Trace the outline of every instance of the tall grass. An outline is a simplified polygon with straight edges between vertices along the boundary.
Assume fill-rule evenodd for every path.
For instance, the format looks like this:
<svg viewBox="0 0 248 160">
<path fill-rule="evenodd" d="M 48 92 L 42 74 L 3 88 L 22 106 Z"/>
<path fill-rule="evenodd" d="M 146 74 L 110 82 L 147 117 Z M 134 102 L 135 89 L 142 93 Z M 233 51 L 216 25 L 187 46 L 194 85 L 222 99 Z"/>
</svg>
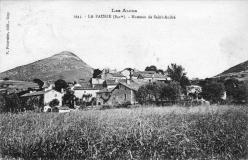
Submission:
<svg viewBox="0 0 248 160">
<path fill-rule="evenodd" d="M 8 156 L 17 158 L 32 159 L 233 159 L 246 158 L 248 151 L 248 111 L 245 107 L 231 106 L 206 106 L 187 108 L 173 106 L 175 107 L 146 107 L 131 109 L 115 109 L 96 111 L 88 111 L 74 112 L 62 114 L 54 113 L 38 113 L 4 114 L 0 115 L 1 126 L 0 131 L 0 155 L 3 157 Z"/>
</svg>

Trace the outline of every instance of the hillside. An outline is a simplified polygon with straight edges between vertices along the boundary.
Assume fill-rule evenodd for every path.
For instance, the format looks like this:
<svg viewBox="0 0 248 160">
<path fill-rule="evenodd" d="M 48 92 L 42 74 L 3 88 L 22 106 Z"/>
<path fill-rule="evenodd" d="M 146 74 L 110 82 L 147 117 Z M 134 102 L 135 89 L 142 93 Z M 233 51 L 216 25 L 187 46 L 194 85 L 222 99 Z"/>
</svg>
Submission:
<svg viewBox="0 0 248 160">
<path fill-rule="evenodd" d="M 246 62 L 241 63 L 230 68 L 226 70 L 220 74 L 214 77 L 220 77 L 229 78 L 233 77 L 231 78 L 236 78 L 240 80 L 243 80 L 247 81 L 248 79 L 248 61 L 244 61 Z"/>
<path fill-rule="evenodd" d="M 0 79 L 6 78 L 6 77 L 12 80 L 16 80 L 31 81 L 36 78 L 38 78 L 44 81 L 49 81 L 47 80 L 55 81 L 61 78 L 66 80 L 67 81 L 77 81 L 81 79 L 83 79 L 87 80 L 91 77 L 93 72 L 93 68 L 88 65 L 73 53 L 66 51 L 59 53 L 47 58 L 39 60 L 35 62 L 25 65 L 14 68 L 4 72 L 0 73 Z"/>
</svg>

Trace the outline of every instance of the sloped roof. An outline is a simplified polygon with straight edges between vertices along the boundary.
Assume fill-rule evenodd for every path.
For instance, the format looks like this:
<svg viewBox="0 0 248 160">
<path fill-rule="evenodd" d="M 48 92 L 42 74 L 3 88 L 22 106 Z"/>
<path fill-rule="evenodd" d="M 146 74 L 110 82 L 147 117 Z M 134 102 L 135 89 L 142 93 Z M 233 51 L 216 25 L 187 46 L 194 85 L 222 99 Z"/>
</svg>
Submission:
<svg viewBox="0 0 248 160">
<path fill-rule="evenodd" d="M 139 91 L 137 90 L 143 85 L 147 83 L 140 83 L 134 82 L 130 82 L 130 84 L 120 82 L 122 83 L 119 84 L 123 85 L 128 88 L 135 91 Z"/>
<path fill-rule="evenodd" d="M 167 76 L 161 74 L 155 73 L 153 74 L 140 74 L 142 77 L 147 78 L 165 78 L 166 80 Z"/>
<path fill-rule="evenodd" d="M 126 77 L 121 73 L 117 72 L 115 73 L 110 73 L 108 74 L 112 74 L 113 77 Z"/>
<path fill-rule="evenodd" d="M 76 86 L 75 85 L 74 90 L 100 90 L 104 88 L 102 85 L 103 84 L 98 84 L 94 85 L 94 86 L 93 88 L 91 84 L 86 84 L 88 85 L 80 86 Z"/>
<path fill-rule="evenodd" d="M 104 88 L 102 84 L 95 84 L 94 88 L 98 90 L 100 90 Z"/>
<path fill-rule="evenodd" d="M 104 81 L 106 82 L 105 83 L 108 85 L 116 85 L 121 82 L 124 83 L 128 80 L 124 79 L 115 80 L 111 79 L 108 79 Z"/>
<path fill-rule="evenodd" d="M 9 89 L 10 88 L 22 89 L 33 88 L 39 88 L 38 84 L 37 84 L 33 82 L 24 81 L 10 80 L 0 80 L 0 86 L 5 85 L 7 85 Z"/>
<path fill-rule="evenodd" d="M 39 91 L 35 92 L 27 93 L 21 96 L 22 97 L 35 96 L 42 95 L 46 92 L 44 91 Z"/>
<path fill-rule="evenodd" d="M 108 93 L 113 92 L 111 91 L 115 88 L 105 88 L 96 93 L 106 93 L 107 92 Z"/>
<path fill-rule="evenodd" d="M 45 91 L 39 91 L 35 92 L 27 93 L 21 96 L 22 97 L 35 96 L 37 96 L 42 95 L 51 91 L 55 91 L 56 90 L 49 90 Z M 60 93 L 59 91 L 58 93 Z M 56 91 L 56 92 L 57 92 L 58 91 Z"/>
</svg>

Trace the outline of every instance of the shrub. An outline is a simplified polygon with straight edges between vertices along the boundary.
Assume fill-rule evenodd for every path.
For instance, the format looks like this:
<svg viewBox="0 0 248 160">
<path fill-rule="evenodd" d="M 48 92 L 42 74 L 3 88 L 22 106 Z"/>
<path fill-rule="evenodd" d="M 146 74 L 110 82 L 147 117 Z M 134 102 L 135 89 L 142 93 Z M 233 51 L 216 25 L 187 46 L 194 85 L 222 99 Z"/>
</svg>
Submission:
<svg viewBox="0 0 248 160">
<path fill-rule="evenodd" d="M 131 102 L 130 101 L 126 101 L 126 102 L 119 104 L 114 107 L 118 108 L 130 108 L 131 104 Z"/>
</svg>

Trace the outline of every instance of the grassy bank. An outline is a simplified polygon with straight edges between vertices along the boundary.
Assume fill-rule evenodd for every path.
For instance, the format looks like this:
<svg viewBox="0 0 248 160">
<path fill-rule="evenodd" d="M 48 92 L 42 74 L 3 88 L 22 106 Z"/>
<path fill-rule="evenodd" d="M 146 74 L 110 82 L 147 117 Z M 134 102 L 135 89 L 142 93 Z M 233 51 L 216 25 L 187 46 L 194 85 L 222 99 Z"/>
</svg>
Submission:
<svg viewBox="0 0 248 160">
<path fill-rule="evenodd" d="M 173 107 L 147 107 L 131 109 L 115 109 L 96 111 L 88 111 L 74 112 L 62 114 L 54 113 L 40 113 L 4 114 L 0 115 L 0 133 L 0 154 L 3 156 L 20 157 L 26 159 L 36 159 L 40 158 L 45 159 L 188 159 L 192 158 L 203 159 L 231 159 L 246 158 L 248 151 L 248 109 L 240 106 L 202 106 L 193 108 Z"/>
</svg>

